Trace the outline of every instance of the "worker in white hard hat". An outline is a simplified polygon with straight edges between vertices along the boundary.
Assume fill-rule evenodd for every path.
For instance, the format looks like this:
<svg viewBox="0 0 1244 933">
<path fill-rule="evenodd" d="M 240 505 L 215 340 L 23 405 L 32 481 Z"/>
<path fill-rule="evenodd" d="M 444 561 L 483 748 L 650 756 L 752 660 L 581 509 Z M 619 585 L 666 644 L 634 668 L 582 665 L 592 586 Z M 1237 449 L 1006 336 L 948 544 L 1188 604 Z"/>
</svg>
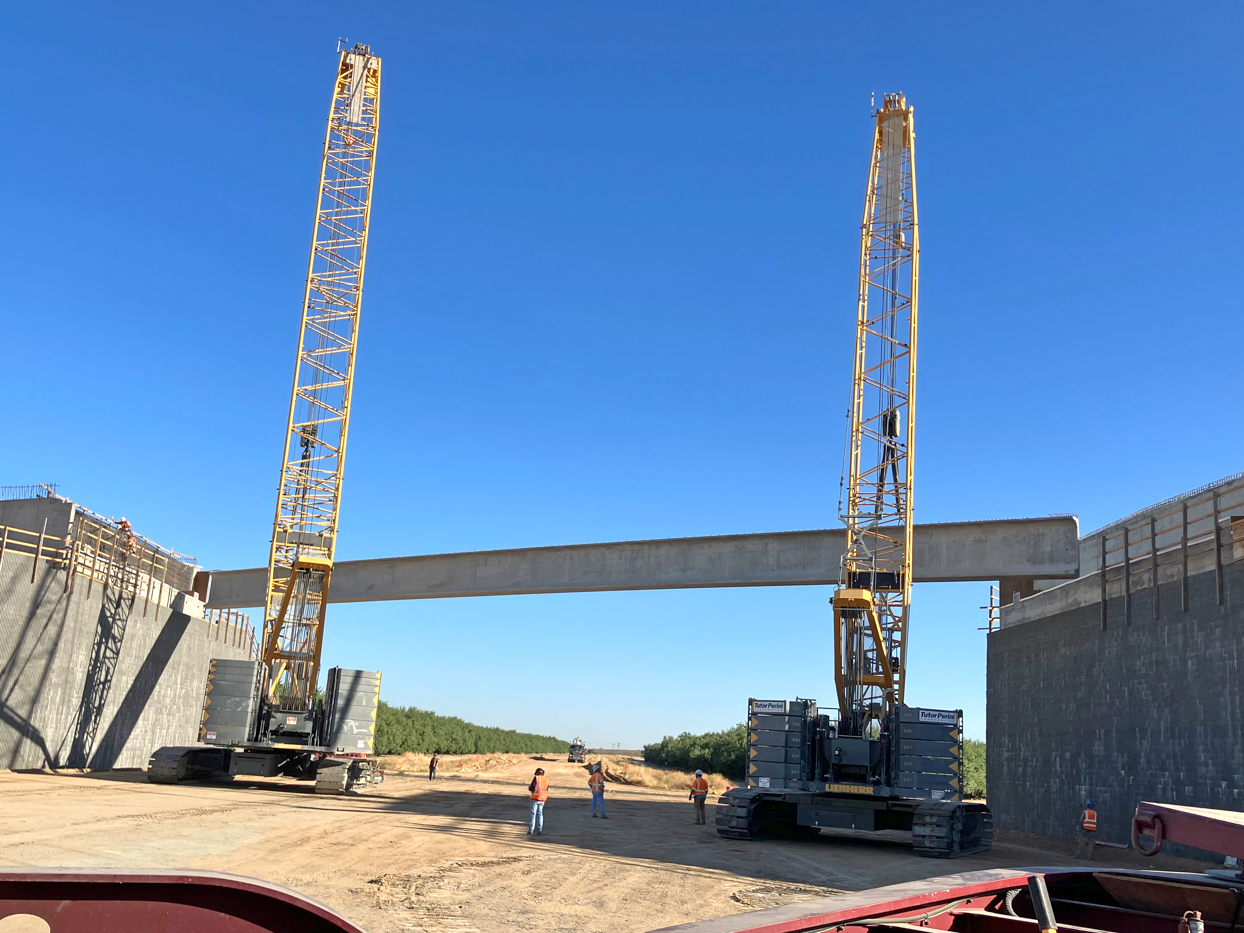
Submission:
<svg viewBox="0 0 1244 933">
<path fill-rule="evenodd" d="M 709 786 L 707 781 L 703 776 L 702 770 L 697 769 L 690 790 L 689 799 L 693 801 L 695 813 L 695 824 L 700 825 L 706 825 L 705 806 Z"/>
</svg>

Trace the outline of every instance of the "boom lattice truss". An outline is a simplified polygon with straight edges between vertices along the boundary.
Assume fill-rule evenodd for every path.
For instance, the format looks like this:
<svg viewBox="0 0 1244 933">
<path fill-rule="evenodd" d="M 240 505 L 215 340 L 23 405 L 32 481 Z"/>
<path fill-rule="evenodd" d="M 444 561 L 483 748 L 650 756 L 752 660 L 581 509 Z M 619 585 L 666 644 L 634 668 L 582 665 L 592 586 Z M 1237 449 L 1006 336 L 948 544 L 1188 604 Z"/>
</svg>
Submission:
<svg viewBox="0 0 1244 933">
<path fill-rule="evenodd" d="M 314 698 L 321 655 L 325 607 L 335 551 L 367 243 L 379 118 L 381 63 L 366 45 L 341 51 L 325 138 L 321 176 L 269 562 L 263 658 L 268 670 L 268 693 L 286 709 L 306 709 Z"/>
<path fill-rule="evenodd" d="M 847 454 L 848 479 L 845 506 L 839 508 L 848 532 L 847 548 L 834 598 L 836 683 L 843 728 L 850 734 L 863 734 L 872 719 L 888 713 L 895 702 L 902 703 L 911 585 L 913 456 L 915 414 L 918 260 L 919 253 L 914 158 L 913 111 L 902 94 L 886 94 L 876 120 L 862 232 L 850 426 Z"/>
</svg>

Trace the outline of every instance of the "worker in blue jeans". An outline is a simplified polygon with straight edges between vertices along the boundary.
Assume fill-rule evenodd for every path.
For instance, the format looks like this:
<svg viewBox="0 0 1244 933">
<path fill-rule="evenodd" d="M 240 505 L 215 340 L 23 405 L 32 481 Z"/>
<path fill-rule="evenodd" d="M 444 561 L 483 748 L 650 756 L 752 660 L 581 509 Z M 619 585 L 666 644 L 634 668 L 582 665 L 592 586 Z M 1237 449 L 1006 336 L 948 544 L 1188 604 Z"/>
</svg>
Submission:
<svg viewBox="0 0 1244 933">
<path fill-rule="evenodd" d="M 588 782 L 592 797 L 592 817 L 597 818 L 597 807 L 599 803 L 600 812 L 599 816 L 606 819 L 604 796 L 604 777 L 601 762 L 594 765 Z"/>
<path fill-rule="evenodd" d="M 530 821 L 528 835 L 541 835 L 543 831 L 543 810 L 549 794 L 549 782 L 543 768 L 537 768 L 528 789 L 530 793 Z"/>
</svg>

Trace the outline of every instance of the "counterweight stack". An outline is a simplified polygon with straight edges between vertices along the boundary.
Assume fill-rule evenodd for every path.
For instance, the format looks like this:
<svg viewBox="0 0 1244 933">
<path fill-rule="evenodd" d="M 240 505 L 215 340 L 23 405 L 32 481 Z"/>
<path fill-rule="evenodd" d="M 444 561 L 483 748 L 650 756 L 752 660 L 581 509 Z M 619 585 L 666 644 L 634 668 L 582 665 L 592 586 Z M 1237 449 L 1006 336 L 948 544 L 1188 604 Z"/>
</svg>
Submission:
<svg viewBox="0 0 1244 933">
<path fill-rule="evenodd" d="M 913 112 L 902 94 L 886 94 L 876 121 L 862 232 L 845 509 L 840 512 L 849 534 L 838 587 L 833 598 L 835 625 L 835 676 L 843 733 L 861 735 L 902 701 L 911 589 L 912 507 L 919 251 L 914 158 Z"/>
<path fill-rule="evenodd" d="M 321 175 L 270 554 L 263 654 L 269 697 L 286 709 L 306 709 L 315 697 L 321 654 L 326 601 L 334 558 L 349 419 L 358 320 L 360 312 L 379 120 L 381 62 L 366 45 L 341 52 L 325 138 Z"/>
</svg>

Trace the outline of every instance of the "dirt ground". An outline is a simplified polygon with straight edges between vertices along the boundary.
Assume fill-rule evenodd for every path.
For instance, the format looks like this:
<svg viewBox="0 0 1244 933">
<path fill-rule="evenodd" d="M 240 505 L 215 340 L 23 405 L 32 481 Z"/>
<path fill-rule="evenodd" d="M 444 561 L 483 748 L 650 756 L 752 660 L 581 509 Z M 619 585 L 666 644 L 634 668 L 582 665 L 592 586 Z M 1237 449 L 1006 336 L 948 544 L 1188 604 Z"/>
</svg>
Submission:
<svg viewBox="0 0 1244 933">
<path fill-rule="evenodd" d="M 0 864 L 29 866 L 202 868 L 254 876 L 286 886 L 326 903 L 370 933 L 405 931 L 637 931 L 930 876 L 983 868 L 1067 863 L 1067 857 L 1008 842 L 989 853 L 948 862 L 912 856 L 909 836 L 825 831 L 813 841 L 735 841 L 719 838 L 712 825 L 696 826 L 684 794 L 610 784 L 605 792 L 610 820 L 592 819 L 584 768 L 564 762 L 524 759 L 502 763 L 499 771 L 455 774 L 433 783 L 418 775 L 389 775 L 382 787 L 359 796 L 314 796 L 310 784 L 261 779 L 229 785 L 149 785 L 141 772 L 90 774 L 0 772 Z M 552 781 L 543 837 L 526 836 L 527 784 L 536 766 L 544 766 Z"/>
</svg>

